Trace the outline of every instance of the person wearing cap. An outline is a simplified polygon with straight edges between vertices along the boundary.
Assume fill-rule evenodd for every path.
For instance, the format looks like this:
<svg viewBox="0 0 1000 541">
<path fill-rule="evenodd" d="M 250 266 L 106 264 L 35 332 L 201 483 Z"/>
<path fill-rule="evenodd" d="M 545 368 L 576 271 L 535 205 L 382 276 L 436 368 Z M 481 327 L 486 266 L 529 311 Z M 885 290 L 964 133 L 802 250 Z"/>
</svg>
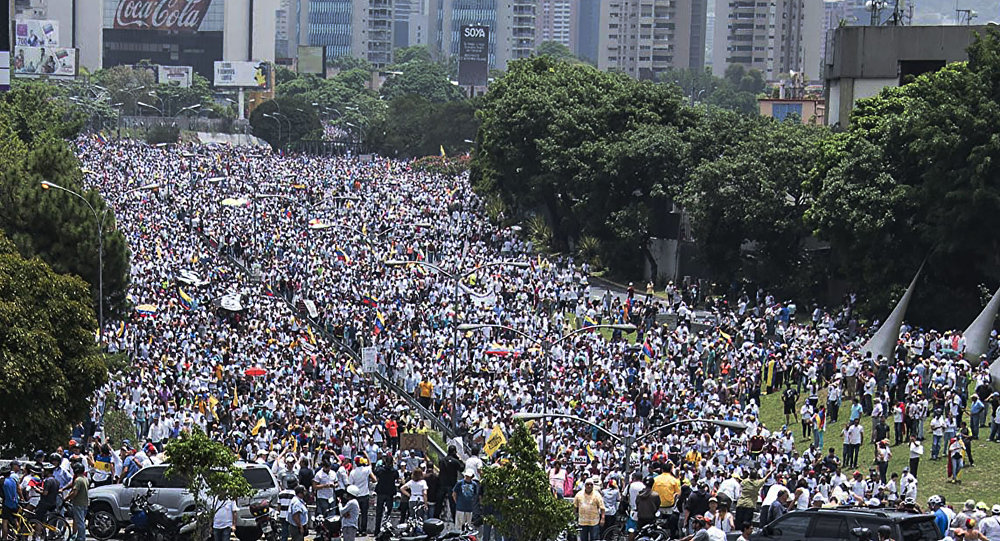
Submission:
<svg viewBox="0 0 1000 541">
<path fill-rule="evenodd" d="M 354 541 L 358 531 L 361 512 L 360 506 L 358 500 L 361 491 L 356 485 L 349 485 L 340 497 L 342 503 L 339 508 L 339 512 L 342 520 L 342 537 L 343 541 Z"/>
<path fill-rule="evenodd" d="M 991 541 L 1000 541 L 1000 505 L 993 505 L 991 511 L 991 515 L 982 519 L 979 524 L 979 530 L 981 534 Z"/>
<path fill-rule="evenodd" d="M 603 498 L 596 488 L 597 482 L 592 476 L 585 481 L 583 490 L 577 493 L 574 498 L 574 507 L 577 512 L 578 524 L 581 532 L 579 541 L 596 541 L 600 539 L 600 529 L 604 522 L 605 510 Z"/>
<path fill-rule="evenodd" d="M 975 500 L 969 499 L 964 502 L 963 509 L 952 518 L 950 525 L 953 528 L 962 528 L 968 518 L 974 518 L 973 515 L 975 512 Z"/>
<path fill-rule="evenodd" d="M 458 531 L 464 531 L 465 526 L 471 522 L 473 514 L 476 510 L 479 503 L 480 493 L 480 487 L 478 482 L 474 478 L 475 472 L 471 469 L 466 469 L 463 473 L 463 478 L 455 483 L 451 491 L 450 500 L 453 502 L 455 510 L 455 526 Z"/>
</svg>

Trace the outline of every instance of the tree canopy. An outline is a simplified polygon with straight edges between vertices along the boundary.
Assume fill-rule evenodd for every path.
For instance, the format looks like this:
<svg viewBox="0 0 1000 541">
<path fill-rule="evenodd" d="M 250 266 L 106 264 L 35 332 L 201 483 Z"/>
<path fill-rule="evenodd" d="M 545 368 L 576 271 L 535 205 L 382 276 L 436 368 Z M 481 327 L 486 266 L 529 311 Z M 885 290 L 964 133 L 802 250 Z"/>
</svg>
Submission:
<svg viewBox="0 0 1000 541">
<path fill-rule="evenodd" d="M 96 191 L 83 189 L 81 165 L 64 138 L 73 137 L 81 125 L 65 100 L 51 99 L 51 89 L 39 84 L 17 85 L 0 99 L 0 153 L 4 154 L 0 167 L 0 227 L 25 257 L 40 257 L 57 272 L 75 274 L 91 284 L 92 296 L 96 307 L 98 288 L 98 221 L 85 202 L 69 194 L 55 190 L 42 190 L 41 181 L 52 182 L 82 194 L 100 217 L 104 215 L 104 291 L 105 312 L 110 314 L 123 312 L 130 272 L 128 247 L 122 234 L 115 230 L 113 213 Z"/>
<path fill-rule="evenodd" d="M 995 288 L 1000 279 L 1000 242 L 994 233 L 1000 225 L 1000 187 L 997 183 L 1000 152 L 1000 31 L 991 27 L 970 46 L 968 63 L 952 64 L 936 72 L 926 74 L 899 88 L 885 88 L 878 96 L 858 102 L 847 130 L 825 141 L 817 170 L 809 187 L 814 200 L 806 218 L 819 235 L 831 241 L 838 271 L 859 287 L 860 298 L 871 299 L 873 310 L 884 311 L 890 305 L 893 292 L 903 288 L 926 258 L 924 286 L 917 289 L 911 315 L 934 326 L 969 320 L 981 306 L 978 291 L 980 283 Z"/>
<path fill-rule="evenodd" d="M 38 258 L 24 259 L 12 243 L 0 233 L 0 404 L 0 448 L 14 456 L 40 448 L 54 448 L 63 443 L 73 424 L 87 417 L 92 393 L 107 382 L 108 369 L 95 344 L 96 319 L 89 301 L 87 284 L 76 277 L 58 274 Z"/>
</svg>

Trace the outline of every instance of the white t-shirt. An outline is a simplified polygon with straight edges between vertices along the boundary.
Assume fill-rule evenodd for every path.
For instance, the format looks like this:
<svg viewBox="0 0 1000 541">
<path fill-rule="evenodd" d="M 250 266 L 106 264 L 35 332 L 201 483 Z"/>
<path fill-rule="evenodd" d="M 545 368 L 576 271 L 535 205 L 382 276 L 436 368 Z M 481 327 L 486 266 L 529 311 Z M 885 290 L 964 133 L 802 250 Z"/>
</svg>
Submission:
<svg viewBox="0 0 1000 541">
<path fill-rule="evenodd" d="M 314 474 L 314 484 L 321 485 L 333 484 L 336 480 L 336 475 L 333 471 L 327 472 L 321 469 Z M 327 500 L 334 497 L 334 490 L 331 486 L 326 488 L 321 488 L 316 491 L 316 498 Z"/>
<path fill-rule="evenodd" d="M 224 502 L 214 515 L 213 524 L 213 529 L 227 529 L 233 527 L 233 519 L 234 515 L 237 511 L 237 507 L 234 501 L 230 500 Z"/>
<path fill-rule="evenodd" d="M 472 469 L 474 473 L 473 477 L 476 481 L 480 480 L 480 470 L 483 465 L 483 461 L 477 456 L 473 455 L 468 458 L 465 463 L 465 469 Z"/>
<path fill-rule="evenodd" d="M 414 481 L 411 479 L 402 486 L 406 487 L 410 492 L 409 502 L 424 502 L 424 495 L 427 490 L 427 485 L 424 480 Z"/>
</svg>

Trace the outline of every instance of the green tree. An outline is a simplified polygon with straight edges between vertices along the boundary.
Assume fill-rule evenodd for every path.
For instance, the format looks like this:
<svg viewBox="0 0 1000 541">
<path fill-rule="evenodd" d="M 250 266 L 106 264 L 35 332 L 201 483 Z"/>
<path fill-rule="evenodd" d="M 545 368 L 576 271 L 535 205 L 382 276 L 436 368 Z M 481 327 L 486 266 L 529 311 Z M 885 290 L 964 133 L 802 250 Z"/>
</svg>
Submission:
<svg viewBox="0 0 1000 541">
<path fill-rule="evenodd" d="M 166 475 L 184 480 L 188 490 L 194 497 L 196 509 L 202 510 L 198 517 L 201 535 L 195 539 L 204 539 L 210 530 L 213 517 L 226 501 L 253 496 L 254 490 L 235 464 L 238 458 L 235 453 L 223 444 L 211 439 L 196 426 L 191 432 L 184 431 L 179 438 L 170 440 L 165 449 L 169 464 Z"/>
<path fill-rule="evenodd" d="M 276 86 L 290 81 L 296 79 L 298 75 L 290 69 L 284 66 L 276 65 L 275 68 L 275 84 Z"/>
<path fill-rule="evenodd" d="M 478 114 L 481 123 L 471 176 L 475 188 L 485 196 L 501 200 L 514 215 L 521 218 L 539 214 L 549 221 L 557 249 L 567 249 L 579 234 L 597 237 L 607 251 L 605 261 L 613 261 L 619 270 L 636 268 L 645 252 L 653 214 L 669 211 L 670 196 L 683 181 L 687 148 L 681 134 L 694 124 L 694 114 L 682 109 L 680 97 L 672 86 L 636 81 L 623 75 L 601 72 L 589 66 L 560 62 L 546 56 L 512 62 L 506 75 L 492 85 Z"/>
<path fill-rule="evenodd" d="M 122 103 L 121 110 L 124 115 L 136 115 L 139 111 L 138 102 L 143 101 L 144 97 L 156 88 L 157 84 L 150 70 L 134 69 L 129 66 L 117 66 L 96 71 L 92 78 L 109 93 L 112 103 Z"/>
<path fill-rule="evenodd" d="M 539 56 L 549 56 L 557 60 L 570 61 L 576 61 L 577 59 L 570 49 L 570 48 L 563 44 L 555 41 L 542 41 L 536 48 L 536 54 Z"/>
<path fill-rule="evenodd" d="M 482 470 L 483 505 L 492 507 L 496 515 L 488 515 L 484 518 L 498 529 L 504 537 L 521 541 L 549 541 L 568 528 L 573 519 L 573 508 L 569 503 L 555 496 L 550 487 L 548 477 L 540 465 L 540 458 L 535 441 L 531 437 L 523 422 L 518 422 L 509 439 L 500 450 L 510 459 L 501 465 L 487 467 Z M 503 517 L 501 521 L 497 519 L 496 514 Z"/>
<path fill-rule="evenodd" d="M 898 88 L 884 89 L 878 96 L 858 102 L 847 130 L 828 139 L 809 187 L 815 199 L 806 217 L 821 237 L 830 240 L 837 269 L 863 299 L 870 299 L 869 313 L 882 317 L 891 303 L 890 294 L 904 286 L 926 258 L 924 281 L 932 286 L 918 288 L 909 317 L 939 328 L 966 324 L 979 308 L 978 285 L 1000 283 L 1000 242 L 993 233 L 1000 224 L 1000 187 L 996 182 L 1000 164 L 1000 31 L 991 27 L 970 46 L 968 64 L 953 64 Z"/>
<path fill-rule="evenodd" d="M 327 61 L 328 66 L 338 70 L 345 71 L 353 69 L 360 69 L 369 72 L 374 71 L 374 67 L 368 60 L 351 56 L 342 56 Z"/>
<path fill-rule="evenodd" d="M 450 82 L 447 74 L 442 66 L 437 63 L 416 59 L 405 63 L 395 64 L 390 67 L 389 71 L 399 72 L 390 75 L 381 88 L 381 94 L 384 100 L 390 101 L 403 95 L 414 94 L 433 102 L 442 102 L 463 99 L 463 90 Z"/>
<path fill-rule="evenodd" d="M 381 144 L 380 150 L 384 155 L 403 157 L 412 157 L 436 155 L 443 146 L 449 154 L 464 153 L 472 146 L 464 141 L 474 139 L 479 124 L 475 117 L 475 106 L 471 101 L 465 100 L 442 103 L 433 103 L 420 96 L 414 95 L 405 95 L 392 100 L 389 104 L 385 125 L 385 138 Z"/>
<path fill-rule="evenodd" d="M 692 221 L 694 236 L 702 255 L 716 279 L 726 283 L 738 278 L 747 278 L 757 283 L 787 291 L 794 282 L 791 278 L 803 273 L 803 244 L 810 234 L 801 217 L 811 202 L 803 187 L 818 160 L 820 144 L 828 133 L 826 128 L 802 125 L 797 119 L 778 122 L 770 118 L 735 115 L 728 129 L 738 140 L 724 142 L 715 153 L 706 156 L 696 167 L 684 187 L 681 200 Z M 709 138 L 718 126 L 708 120 L 703 130 Z M 750 260 L 743 257 L 744 248 L 749 245 Z"/>
<path fill-rule="evenodd" d="M 87 204 L 67 193 L 42 190 L 41 181 L 49 181 L 83 194 L 100 216 L 104 216 L 104 307 L 107 314 L 121 313 L 125 308 L 125 296 L 130 276 L 128 247 L 121 233 L 115 230 L 113 214 L 96 191 L 84 189 L 79 161 L 63 138 L 78 129 L 79 118 L 65 112 L 66 100 L 47 98 L 49 91 L 38 85 L 16 86 L 0 100 L 0 150 L 6 159 L 0 162 L 0 226 L 24 256 L 41 258 L 57 272 L 75 274 L 90 283 L 95 307 L 98 301 L 98 223 Z"/>
<path fill-rule="evenodd" d="M 41 260 L 21 258 L 12 243 L 0 234 L 0 400 L 4 405 L 0 410 L 0 447 L 14 456 L 40 448 L 54 448 L 63 443 L 73 424 L 87 418 L 92 393 L 107 382 L 108 370 L 95 344 L 94 330 L 97 324 L 88 297 L 87 285 L 79 278 L 57 274 Z"/>
<path fill-rule="evenodd" d="M 432 57 L 426 45 L 414 45 L 416 46 L 402 47 L 394 50 L 393 60 L 395 64 L 404 64 L 413 61 L 423 62 L 428 63 L 432 62 Z"/>
<path fill-rule="evenodd" d="M 255 135 L 264 139 L 274 148 L 284 148 L 304 138 L 312 138 L 319 139 L 321 135 L 321 124 L 315 107 L 301 96 L 286 96 L 267 101 L 255 108 L 249 119 Z"/>
</svg>

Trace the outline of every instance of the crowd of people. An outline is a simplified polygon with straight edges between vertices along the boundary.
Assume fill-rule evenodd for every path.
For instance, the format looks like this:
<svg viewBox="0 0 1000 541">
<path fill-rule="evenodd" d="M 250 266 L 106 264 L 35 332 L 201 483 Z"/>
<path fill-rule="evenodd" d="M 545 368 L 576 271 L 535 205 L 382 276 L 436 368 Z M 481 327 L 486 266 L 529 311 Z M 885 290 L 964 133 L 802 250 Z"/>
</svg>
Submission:
<svg viewBox="0 0 1000 541">
<path fill-rule="evenodd" d="M 354 488 L 362 497 L 359 536 L 377 529 L 398 490 L 420 511 L 472 521 L 450 506 L 467 468 L 478 481 L 482 444 L 496 427 L 509 435 L 517 412 L 546 412 L 577 416 L 602 429 L 564 419 L 541 419 L 534 427 L 554 493 L 576 501 L 582 526 L 593 526 L 595 505 L 603 522 L 642 523 L 654 495 L 678 534 L 710 525 L 725 532 L 743 529 L 759 507 L 766 522 L 784 510 L 851 504 L 917 510 L 928 495 L 918 493 L 917 474 L 942 459 L 941 475 L 959 484 L 989 426 L 989 441 L 1000 441 L 1000 395 L 992 391 L 986 359 L 964 359 L 962 334 L 904 327 L 892 358 L 873 358 L 859 353 L 869 329 L 858 323 L 851 295 L 836 309 L 815 308 L 808 314 L 762 290 L 715 298 L 692 283 L 616 291 L 591 283 L 588 265 L 567 256 L 541 257 L 516 227 L 495 227 L 465 177 L 452 178 L 416 171 L 406 162 L 382 158 L 283 156 L 266 150 L 225 146 L 152 147 L 140 142 L 81 139 L 77 143 L 89 185 L 104 194 L 131 249 L 130 316 L 106 328 L 107 348 L 129 353 L 132 366 L 100 392 L 94 403 L 94 428 L 109 409 L 122 409 L 136 425 L 131 441 L 98 441 L 99 484 L 128 477 L 183 431 L 197 426 L 251 460 L 269 464 L 279 478 L 292 476 L 307 493 Z M 365 373 L 376 370 L 418 400 L 444 426 L 455 426 L 453 460 L 432 464 L 418 452 L 400 449 L 400 435 L 423 422 L 410 402 Z M 672 420 L 707 418 L 744 423 L 746 430 L 703 423 L 683 424 L 636 439 L 629 456 L 610 434 L 634 439 Z M 780 394 L 785 425 L 765 427 L 760 414 L 765 394 Z M 824 445 L 828 431 L 844 434 L 842 450 Z M 633 324 L 635 332 L 594 328 L 606 324 Z M 892 456 L 909 457 L 906 468 L 890 469 Z M 366 523 L 371 495 L 377 501 L 374 524 Z M 460 324 L 490 325 L 459 332 Z M 132 191 L 153 182 L 159 189 Z"/>
</svg>

